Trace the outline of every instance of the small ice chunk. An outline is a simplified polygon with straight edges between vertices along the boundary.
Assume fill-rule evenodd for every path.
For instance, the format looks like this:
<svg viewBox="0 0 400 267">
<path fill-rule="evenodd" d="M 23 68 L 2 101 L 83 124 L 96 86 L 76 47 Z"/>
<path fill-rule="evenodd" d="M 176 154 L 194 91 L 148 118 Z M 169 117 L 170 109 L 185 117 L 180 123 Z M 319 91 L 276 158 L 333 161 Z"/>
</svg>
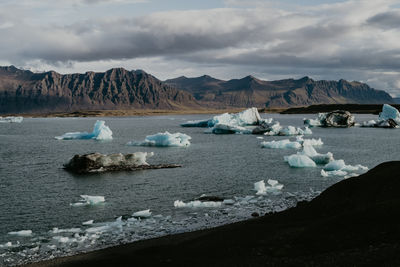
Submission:
<svg viewBox="0 0 400 267">
<path fill-rule="evenodd" d="M 223 202 L 205 201 L 203 202 L 198 200 L 192 201 L 186 203 L 180 200 L 176 200 L 174 203 L 174 207 L 179 208 L 212 208 L 221 207 L 222 203 Z"/>
<path fill-rule="evenodd" d="M 150 209 L 146 209 L 148 210 L 144 210 L 136 212 L 132 214 L 132 217 L 139 218 L 146 218 L 150 217 L 152 213 L 151 214 Z"/>
<path fill-rule="evenodd" d="M 354 172 L 363 172 L 368 171 L 368 167 L 360 165 L 360 164 L 354 166 L 352 165 L 346 165 L 344 161 L 345 160 L 339 159 L 341 160 L 336 160 L 332 161 L 326 165 L 324 166 L 324 170 L 327 171 L 335 171 Z"/>
<path fill-rule="evenodd" d="M 293 155 L 292 155 L 285 157 L 285 161 L 287 161 L 291 167 L 295 167 L 299 168 L 306 167 L 316 167 L 316 163 L 309 157 L 306 155 L 295 154 Z"/>
<path fill-rule="evenodd" d="M 4 244 L 0 244 L 0 248 L 8 248 L 13 247 L 12 242 L 8 242 Z"/>
<path fill-rule="evenodd" d="M 226 205 L 232 205 L 236 202 L 232 199 L 224 199 L 222 203 Z"/>
<path fill-rule="evenodd" d="M 321 139 L 322 138 L 317 139 L 311 138 L 313 139 L 304 139 L 302 144 L 305 145 L 303 146 L 310 145 L 316 147 L 324 145 L 323 144 L 323 143 Z"/>
<path fill-rule="evenodd" d="M 269 185 L 270 186 L 266 186 L 264 180 L 254 183 L 254 189 L 256 192 L 257 190 L 256 195 L 265 195 L 268 193 L 276 194 L 280 194 L 283 187 L 283 185 L 281 184 L 276 180 L 269 179 L 267 182 Z"/>
<path fill-rule="evenodd" d="M 69 237 L 59 236 L 54 236 L 53 239 L 61 243 L 70 243 L 72 241 Z"/>
<path fill-rule="evenodd" d="M 81 139 L 108 140 L 112 140 L 112 133 L 111 129 L 107 126 L 105 125 L 105 121 L 97 120 L 94 126 L 94 130 L 90 133 L 86 132 L 73 132 L 65 133 L 64 135 L 60 136 L 56 136 L 55 139 L 60 140 L 74 140 Z"/>
<path fill-rule="evenodd" d="M 23 121 L 23 117 L 16 117 L 12 116 L 4 117 L 4 118 L 0 116 L 0 123 L 21 123 Z"/>
<path fill-rule="evenodd" d="M 78 233 L 82 230 L 79 228 L 73 228 L 65 229 L 53 228 L 53 230 L 51 231 L 53 234 L 64 233 Z"/>
<path fill-rule="evenodd" d="M 19 231 L 14 231 L 7 233 L 10 235 L 20 236 L 23 237 L 27 237 L 32 235 L 32 230 L 21 230 Z"/>
<path fill-rule="evenodd" d="M 301 152 L 296 153 L 300 155 L 305 155 L 312 159 L 316 164 L 326 164 L 333 160 L 333 154 L 330 152 L 329 152 L 325 154 L 321 154 L 316 151 L 313 146 L 307 143 L 304 143 L 303 146 L 303 151 Z"/>
<path fill-rule="evenodd" d="M 325 177 L 338 176 L 346 176 L 348 173 L 345 171 L 340 170 L 326 171 L 323 169 L 321 171 L 321 176 Z"/>
<path fill-rule="evenodd" d="M 81 223 L 83 224 L 81 225 L 92 225 L 94 222 L 94 220 L 89 220 Z"/>
<path fill-rule="evenodd" d="M 308 135 L 312 134 L 312 131 L 307 127 L 306 127 L 303 129 L 297 127 L 289 126 L 284 128 L 279 131 L 278 135 L 283 136 L 303 135 Z"/>
<path fill-rule="evenodd" d="M 283 149 L 298 149 L 302 147 L 300 143 L 298 142 L 293 142 L 288 139 L 284 139 L 284 140 L 265 142 L 267 141 L 262 142 L 261 145 L 262 148 Z"/>
<path fill-rule="evenodd" d="M 133 146 L 145 146 L 166 147 L 185 147 L 190 146 L 190 141 L 191 137 L 185 134 L 179 133 L 172 133 L 172 134 L 167 131 L 164 133 L 160 133 L 152 135 L 147 136 L 144 141 L 139 142 L 137 141 L 131 141 L 127 144 Z"/>
<path fill-rule="evenodd" d="M 95 205 L 106 202 L 105 201 L 105 197 L 103 196 L 96 196 L 82 195 L 79 197 L 83 198 L 79 201 L 81 202 L 73 203 L 69 204 L 74 207 L 91 205 Z"/>
</svg>

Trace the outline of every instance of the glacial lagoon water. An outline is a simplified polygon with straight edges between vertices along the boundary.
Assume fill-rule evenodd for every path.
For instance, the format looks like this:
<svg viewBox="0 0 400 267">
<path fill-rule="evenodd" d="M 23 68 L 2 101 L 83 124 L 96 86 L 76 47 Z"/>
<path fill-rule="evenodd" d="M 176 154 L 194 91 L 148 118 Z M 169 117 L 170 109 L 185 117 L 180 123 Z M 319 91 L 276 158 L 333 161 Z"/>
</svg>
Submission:
<svg viewBox="0 0 400 267">
<path fill-rule="evenodd" d="M 252 135 L 224 135 L 204 134 L 204 128 L 183 128 L 178 125 L 189 120 L 206 119 L 212 115 L 172 115 L 168 116 L 109 118 L 26 118 L 21 124 L 13 123 L 0 125 L 0 265 L 10 265 L 82 252 L 127 242 L 213 226 L 250 218 L 253 212 L 263 213 L 294 206 L 297 200 L 310 199 L 329 186 L 343 179 L 343 177 L 321 177 L 321 168 L 290 168 L 282 157 L 296 153 L 296 150 L 264 149 L 260 147 L 261 140 Z M 361 164 L 370 168 L 388 160 L 400 160 L 400 129 L 353 128 L 346 129 L 312 128 L 313 135 L 305 138 L 321 138 L 325 145 L 316 150 L 321 153 L 332 152 L 336 159 L 344 159 L 347 164 Z M 109 153 L 130 153 L 138 151 L 155 152 L 154 156 L 148 159 L 150 164 L 173 163 L 183 164 L 182 168 L 86 175 L 75 175 L 62 170 L 62 165 L 74 155 L 92 152 Z M 125 145 L 132 140 L 142 140 L 148 135 L 166 131 L 185 133 L 192 137 L 191 145 L 186 148 L 135 147 Z M 114 140 L 105 142 L 90 140 L 55 140 L 55 136 L 74 131 L 91 131 L 97 119 L 103 119 L 113 132 Z M 174 208 L 174 200 L 190 201 L 203 194 L 217 196 L 233 200 L 233 204 L 214 208 Z M 281 195 L 255 196 L 254 182 L 269 179 L 278 180 L 284 187 Z M 312 118 L 316 115 L 293 115 L 263 114 L 262 117 L 273 117 L 283 125 L 302 126 L 304 117 Z M 97 205 L 81 206 L 70 206 L 80 200 L 80 195 L 104 196 L 105 202 Z M 153 215 L 145 219 L 134 219 L 130 216 L 135 212 L 150 209 Z M 9 235 L 10 231 L 32 230 L 32 234 L 27 236 Z M 357 122 L 377 118 L 373 115 L 356 115 Z M 288 137 L 264 137 L 264 141 L 284 139 Z M 92 226 L 81 224 L 94 219 Z"/>
</svg>

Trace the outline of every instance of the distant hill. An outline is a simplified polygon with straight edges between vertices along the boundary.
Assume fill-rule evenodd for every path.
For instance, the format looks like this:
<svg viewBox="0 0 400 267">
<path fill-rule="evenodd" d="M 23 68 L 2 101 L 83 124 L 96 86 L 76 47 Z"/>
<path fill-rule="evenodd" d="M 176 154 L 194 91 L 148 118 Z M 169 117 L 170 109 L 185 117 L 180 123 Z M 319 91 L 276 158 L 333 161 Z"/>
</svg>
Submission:
<svg viewBox="0 0 400 267">
<path fill-rule="evenodd" d="M 193 96 L 187 92 L 179 90 L 163 83 L 151 75 L 143 71 L 128 71 L 122 68 L 116 68 L 103 72 L 87 72 L 83 74 L 71 74 L 63 75 L 53 71 L 42 73 L 35 73 L 25 70 L 21 70 L 13 66 L 0 67 L 0 113 L 61 112 L 82 110 L 149 109 L 172 109 L 195 108 L 200 107 Z"/>
<path fill-rule="evenodd" d="M 196 99 L 204 105 L 211 106 L 219 106 L 250 107 L 250 106 L 275 108 L 280 107 L 291 107 L 306 106 L 316 104 L 345 104 L 349 103 L 358 104 L 369 104 L 394 103 L 393 99 L 389 94 L 384 91 L 378 90 L 371 88 L 366 84 L 358 82 L 349 82 L 345 80 L 333 81 L 316 81 L 308 77 L 305 77 L 297 80 L 293 79 L 289 79 L 273 81 L 263 81 L 252 76 L 248 76 L 241 79 L 234 79 L 227 81 L 219 80 L 206 75 L 195 78 L 180 77 L 175 79 L 166 80 L 165 83 L 185 91 L 192 93 Z"/>
</svg>

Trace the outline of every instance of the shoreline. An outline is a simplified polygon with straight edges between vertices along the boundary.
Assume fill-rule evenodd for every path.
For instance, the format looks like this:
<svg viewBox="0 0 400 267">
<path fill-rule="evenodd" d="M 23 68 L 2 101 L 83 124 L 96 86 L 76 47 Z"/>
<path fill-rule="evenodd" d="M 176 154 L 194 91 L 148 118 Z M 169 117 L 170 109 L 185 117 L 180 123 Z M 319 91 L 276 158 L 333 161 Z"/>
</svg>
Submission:
<svg viewBox="0 0 400 267">
<path fill-rule="evenodd" d="M 20 116 L 26 118 L 50 118 L 59 117 L 63 118 L 70 117 L 118 117 L 141 116 L 151 116 L 174 115 L 209 114 L 237 113 L 248 108 L 249 107 L 235 108 L 230 108 L 216 109 L 212 108 L 190 109 L 162 110 L 164 109 L 141 109 L 107 110 L 82 110 L 67 112 L 36 112 L 16 114 L 16 113 L 0 114 L 1 117 L 12 116 Z M 355 114 L 371 114 L 378 115 L 382 110 L 382 104 L 322 104 L 320 105 L 313 105 L 301 107 L 283 108 L 258 108 L 258 112 L 266 114 L 274 113 L 285 114 L 312 114 L 324 112 L 328 112 L 338 110 L 346 110 Z M 400 104 L 390 104 L 393 106 L 400 110 Z"/>
<path fill-rule="evenodd" d="M 25 265 L 33 267 L 64 266 L 210 266 L 359 266 L 367 265 L 374 266 L 395 266 L 400 264 L 400 231 L 399 227 L 400 219 L 396 219 L 400 213 L 400 180 L 397 176 L 400 171 L 400 161 L 381 163 L 365 174 L 340 181 L 327 189 L 310 202 L 299 202 L 297 206 L 281 212 L 266 215 L 261 217 L 208 229 L 140 241 L 67 257 Z"/>
</svg>

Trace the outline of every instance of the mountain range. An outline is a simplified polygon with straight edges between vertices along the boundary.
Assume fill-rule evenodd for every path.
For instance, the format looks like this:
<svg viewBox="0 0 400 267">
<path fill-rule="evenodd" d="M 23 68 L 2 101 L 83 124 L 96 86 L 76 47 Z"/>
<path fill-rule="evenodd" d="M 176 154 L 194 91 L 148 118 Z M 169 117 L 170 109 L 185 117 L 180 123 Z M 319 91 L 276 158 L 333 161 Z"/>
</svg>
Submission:
<svg viewBox="0 0 400 267">
<path fill-rule="evenodd" d="M 252 76 L 224 81 L 206 75 L 195 78 L 183 77 L 162 81 L 141 70 L 128 71 L 122 68 L 114 68 L 104 72 L 87 72 L 83 74 L 67 74 L 63 75 L 53 71 L 38 73 L 20 69 L 13 66 L 0 67 L 0 113 L 24 113 L 69 112 L 83 110 L 151 109 L 175 110 L 187 109 L 247 107 L 270 108 L 295 107 L 316 104 L 335 104 L 348 103 L 367 104 L 394 103 L 394 99 L 384 91 L 374 89 L 363 83 L 342 80 L 336 81 L 316 81 L 308 77 L 297 79 L 289 79 L 274 81 L 263 81 Z"/>
</svg>

